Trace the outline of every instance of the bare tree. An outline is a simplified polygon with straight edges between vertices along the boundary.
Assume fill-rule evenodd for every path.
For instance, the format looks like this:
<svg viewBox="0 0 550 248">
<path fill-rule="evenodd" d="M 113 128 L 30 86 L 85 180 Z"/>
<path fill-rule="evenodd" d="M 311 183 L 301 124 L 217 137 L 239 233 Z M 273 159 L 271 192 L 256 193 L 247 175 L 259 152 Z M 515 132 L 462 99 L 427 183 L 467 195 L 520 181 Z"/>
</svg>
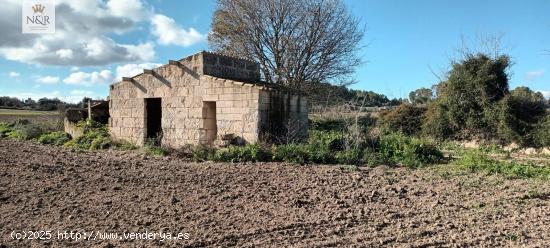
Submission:
<svg viewBox="0 0 550 248">
<path fill-rule="evenodd" d="M 208 37 L 211 48 L 218 52 L 242 57 L 258 61 L 261 65 L 263 77 L 267 82 L 282 84 L 301 90 L 302 83 L 313 82 L 345 81 L 354 72 L 356 67 L 361 63 L 361 59 L 358 55 L 365 29 L 359 27 L 360 21 L 351 15 L 341 0 L 218 0 L 218 6 L 213 18 L 212 31 Z"/>
</svg>

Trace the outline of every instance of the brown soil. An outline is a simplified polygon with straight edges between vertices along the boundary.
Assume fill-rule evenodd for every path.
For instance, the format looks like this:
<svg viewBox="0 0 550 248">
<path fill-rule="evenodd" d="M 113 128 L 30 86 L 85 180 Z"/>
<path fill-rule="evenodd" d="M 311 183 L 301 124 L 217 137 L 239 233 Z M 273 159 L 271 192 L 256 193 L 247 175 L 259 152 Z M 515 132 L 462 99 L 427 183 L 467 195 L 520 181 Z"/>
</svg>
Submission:
<svg viewBox="0 0 550 248">
<path fill-rule="evenodd" d="M 382 167 L 352 170 L 336 166 L 299 166 L 274 163 L 240 164 L 191 163 L 175 158 L 148 158 L 135 152 L 108 151 L 96 152 L 77 152 L 62 148 L 37 145 L 32 143 L 0 139 L 0 247 L 108 247 L 259 246 L 263 247 L 364 246 L 416 247 L 515 246 L 543 247 L 550 244 L 549 185 L 538 181 L 512 180 L 474 174 L 449 176 L 434 169 L 413 170 Z M 189 232 L 189 240 L 57 240 L 57 231 L 78 232 Z M 22 230 L 50 230 L 54 236 L 51 240 L 11 240 L 10 232 Z"/>
</svg>

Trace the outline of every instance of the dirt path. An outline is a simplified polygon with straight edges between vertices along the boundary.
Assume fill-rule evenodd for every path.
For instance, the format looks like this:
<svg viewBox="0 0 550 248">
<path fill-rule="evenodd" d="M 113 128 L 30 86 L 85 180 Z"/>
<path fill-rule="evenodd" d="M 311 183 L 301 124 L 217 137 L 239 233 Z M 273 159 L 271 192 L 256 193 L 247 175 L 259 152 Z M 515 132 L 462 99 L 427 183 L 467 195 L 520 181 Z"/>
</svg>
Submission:
<svg viewBox="0 0 550 248">
<path fill-rule="evenodd" d="M 133 152 L 106 151 L 102 152 L 74 152 L 62 148 L 37 145 L 31 143 L 0 139 L 0 247 L 107 247 L 258 246 L 263 247 L 362 246 L 419 247 L 442 246 L 448 247 L 481 246 L 519 246 L 540 247 L 550 245 L 550 228 L 549 185 L 541 182 L 472 175 L 446 177 L 435 173 L 433 169 L 412 170 L 381 167 L 352 171 L 335 166 L 298 166 L 273 163 L 257 164 L 196 164 L 173 158 L 145 158 Z M 59 239 L 58 231 L 86 233 L 90 237 L 92 231 L 101 233 L 158 232 L 188 235 L 188 240 L 128 240 L 79 240 Z M 51 240 L 14 240 L 10 238 L 12 231 L 40 230 L 53 232 Z"/>
</svg>

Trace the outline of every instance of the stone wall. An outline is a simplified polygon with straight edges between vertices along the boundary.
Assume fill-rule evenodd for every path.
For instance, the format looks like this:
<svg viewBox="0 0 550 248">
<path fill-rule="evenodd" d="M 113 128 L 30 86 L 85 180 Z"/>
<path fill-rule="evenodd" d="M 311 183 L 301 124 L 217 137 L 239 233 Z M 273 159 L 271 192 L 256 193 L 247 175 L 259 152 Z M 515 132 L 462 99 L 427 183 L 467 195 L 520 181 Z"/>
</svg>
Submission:
<svg viewBox="0 0 550 248">
<path fill-rule="evenodd" d="M 140 145 L 144 144 L 147 134 L 147 130 L 145 102 L 145 98 L 161 98 L 162 115 L 161 124 L 163 136 L 161 141 L 162 145 L 176 148 L 188 144 L 211 143 L 213 124 L 205 125 L 205 121 L 213 117 L 207 110 L 207 102 L 215 102 L 216 117 L 215 126 L 215 140 L 219 140 L 225 136 L 230 135 L 246 142 L 253 143 L 260 141 L 260 132 L 269 130 L 260 130 L 260 122 L 278 121 L 273 118 L 264 118 L 260 121 L 260 107 L 263 113 L 271 113 L 275 112 L 276 105 L 260 105 L 261 94 L 264 102 L 268 102 L 271 95 L 275 94 L 268 88 L 264 86 L 211 76 L 205 73 L 222 75 L 226 74 L 251 80 L 259 80 L 259 66 L 255 67 L 249 65 L 250 61 L 235 59 L 231 62 L 225 61 L 228 57 L 202 52 L 178 61 L 172 61 L 168 64 L 129 78 L 124 78 L 122 82 L 111 85 L 110 92 L 110 117 L 109 124 L 112 136 L 116 139 L 124 139 Z M 304 108 L 299 106 L 306 106 L 303 99 L 297 96 L 291 96 L 288 101 L 289 105 L 282 110 L 287 113 L 288 119 L 304 120 L 299 115 Z M 307 106 L 305 118 L 307 126 Z"/>
<path fill-rule="evenodd" d="M 306 138 L 308 134 L 308 111 L 307 98 L 301 94 L 287 91 L 275 90 L 264 90 L 260 92 L 259 129 L 259 133 L 263 140 L 278 143 L 287 143 L 292 142 Z"/>
</svg>

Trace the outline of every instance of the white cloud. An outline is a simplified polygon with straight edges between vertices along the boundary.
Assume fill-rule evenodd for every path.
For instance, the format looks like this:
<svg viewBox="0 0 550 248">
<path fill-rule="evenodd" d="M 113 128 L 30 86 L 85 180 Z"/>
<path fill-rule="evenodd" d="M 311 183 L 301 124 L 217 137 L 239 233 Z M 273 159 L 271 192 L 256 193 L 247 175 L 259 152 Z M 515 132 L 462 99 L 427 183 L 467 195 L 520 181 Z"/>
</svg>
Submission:
<svg viewBox="0 0 550 248">
<path fill-rule="evenodd" d="M 63 80 L 64 83 L 72 85 L 79 85 L 88 86 L 100 84 L 107 84 L 113 81 L 113 76 L 111 71 L 107 70 L 101 70 L 103 71 L 89 73 L 83 72 L 77 72 L 71 73 L 68 77 Z"/>
<path fill-rule="evenodd" d="M 59 77 L 49 76 L 44 76 L 46 77 L 41 77 L 37 78 L 36 82 L 43 84 L 54 84 L 58 83 L 60 79 Z"/>
<path fill-rule="evenodd" d="M 90 96 L 95 93 L 93 91 L 85 90 L 72 90 L 70 93 L 71 95 L 76 96 Z"/>
<path fill-rule="evenodd" d="M 122 77 L 132 77 L 143 72 L 144 69 L 152 69 L 160 66 L 163 64 L 153 63 L 144 63 L 142 64 L 128 64 L 120 66 L 117 66 L 116 71 L 116 81 L 120 81 Z"/>
<path fill-rule="evenodd" d="M 525 74 L 525 81 L 532 81 L 543 76 L 545 72 L 544 69 L 540 69 L 538 70 L 530 71 Z"/>
<path fill-rule="evenodd" d="M 190 28 L 187 30 L 178 26 L 174 19 L 161 14 L 157 14 L 152 17 L 152 32 L 157 38 L 158 43 L 164 45 L 177 45 L 187 47 L 195 44 L 204 40 L 206 36 L 200 33 L 196 30 L 194 28 Z"/>
<path fill-rule="evenodd" d="M 138 0 L 110 0 L 107 4 L 108 9 L 109 9 L 111 14 L 118 17 L 128 17 L 135 21 L 141 20 L 146 16 L 146 12 L 144 10 L 143 4 Z"/>
<path fill-rule="evenodd" d="M 70 70 L 73 71 L 78 71 L 81 69 L 79 67 L 75 66 L 73 66 L 73 68 L 72 66 Z"/>
<path fill-rule="evenodd" d="M 149 42 L 133 44 L 117 43 L 108 36 L 113 33 L 122 34 L 138 27 L 138 22 L 148 20 L 147 16 L 151 15 L 141 0 L 124 1 L 120 0 L 83 0 L 79 1 L 69 0 L 58 0 L 56 6 L 56 34 L 33 35 L 21 34 L 19 23 L 15 22 L 20 14 L 21 1 L 10 1 L 4 3 L 0 11 L 0 38 L 0 56 L 9 60 L 32 64 L 49 65 L 89 66 L 104 65 L 120 62 L 143 62 L 152 60 L 155 54 L 153 45 Z"/>
<path fill-rule="evenodd" d="M 550 89 L 549 91 L 539 90 L 538 92 L 542 93 L 543 95 L 546 99 L 550 99 Z"/>
<path fill-rule="evenodd" d="M 19 77 L 20 75 L 20 73 L 12 71 L 13 72 L 9 72 L 8 76 L 12 78 L 15 77 Z"/>
<path fill-rule="evenodd" d="M 69 59 L 73 58 L 73 51 L 70 49 L 60 49 L 56 51 L 56 54 L 62 59 Z"/>
</svg>

